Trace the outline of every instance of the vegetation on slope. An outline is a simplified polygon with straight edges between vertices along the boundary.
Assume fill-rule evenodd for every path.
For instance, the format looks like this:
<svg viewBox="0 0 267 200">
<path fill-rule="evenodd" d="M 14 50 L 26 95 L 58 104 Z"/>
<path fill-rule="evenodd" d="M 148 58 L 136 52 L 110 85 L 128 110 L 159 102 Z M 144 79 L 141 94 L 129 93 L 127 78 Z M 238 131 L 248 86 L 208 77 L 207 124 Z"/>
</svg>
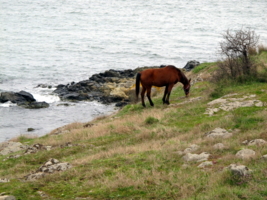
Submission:
<svg viewBox="0 0 267 200">
<path fill-rule="evenodd" d="M 74 123 L 63 127 L 65 133 L 56 135 L 50 134 L 40 138 L 32 139 L 22 136 L 16 140 L 29 145 L 38 143 L 58 147 L 48 151 L 40 151 L 35 154 L 25 155 L 18 158 L 12 158 L 2 161 L 7 156 L 0 156 L 0 177 L 10 179 L 9 183 L 1 183 L 0 192 L 5 192 L 13 195 L 18 199 L 106 199 L 224 199 L 267 199 L 267 174 L 266 161 L 262 160 L 261 156 L 267 154 L 266 146 L 259 147 L 253 146 L 249 148 L 256 150 L 256 156 L 248 160 L 243 160 L 236 157 L 235 153 L 244 147 L 242 141 L 260 138 L 267 140 L 267 117 L 266 113 L 267 91 L 267 84 L 263 81 L 253 80 L 241 84 L 237 82 L 229 81 L 217 85 L 211 82 L 209 77 L 217 66 L 217 63 L 203 63 L 187 75 L 195 79 L 202 77 L 201 81 L 196 82 L 191 88 L 191 95 L 189 99 L 185 98 L 180 84 L 173 90 L 170 100 L 171 106 L 162 105 L 161 96 L 153 97 L 155 107 L 143 108 L 140 103 L 126 106 L 117 113 L 111 116 L 99 118 L 86 124 L 80 123 Z M 245 107 L 230 111 L 221 111 L 212 116 L 204 114 L 207 107 L 207 103 L 214 99 L 230 93 L 237 93 L 241 96 L 255 94 L 257 98 L 266 104 L 262 107 Z M 24 176 L 37 169 L 50 158 L 55 158 L 63 162 L 69 162 L 73 167 L 67 171 L 51 174 L 35 181 L 23 181 Z M 194 153 L 207 152 L 211 154 L 210 160 L 214 164 L 203 169 L 197 168 L 199 164 L 194 162 L 186 164 L 177 152 L 186 149 L 191 144 L 197 144 L 201 148 Z M 245 165 L 253 171 L 252 175 L 241 180 L 233 177 L 225 168 L 233 163 Z M 233 132 L 233 137 L 226 139 L 209 139 L 203 136 L 217 126 Z M 263 51 L 256 59 L 265 74 L 267 59 L 267 52 Z M 223 143 L 227 147 L 223 150 L 215 150 L 212 146 L 219 142 Z M 73 146 L 60 148 L 59 146 L 71 142 Z"/>
</svg>

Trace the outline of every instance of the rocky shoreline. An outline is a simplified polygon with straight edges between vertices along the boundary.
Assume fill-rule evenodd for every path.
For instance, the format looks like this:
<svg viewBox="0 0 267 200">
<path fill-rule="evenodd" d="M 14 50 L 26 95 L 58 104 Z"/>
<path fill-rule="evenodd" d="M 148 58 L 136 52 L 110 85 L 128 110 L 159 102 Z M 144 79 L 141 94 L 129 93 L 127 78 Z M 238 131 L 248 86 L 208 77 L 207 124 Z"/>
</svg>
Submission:
<svg viewBox="0 0 267 200">
<path fill-rule="evenodd" d="M 133 96 L 135 87 L 135 76 L 138 72 L 148 68 L 159 68 L 159 66 L 154 66 L 152 67 L 143 67 L 137 68 L 133 70 L 132 69 L 122 70 L 117 70 L 111 69 L 106 71 L 102 73 L 92 75 L 88 80 L 84 80 L 76 83 L 75 82 L 65 85 L 61 84 L 57 86 L 56 90 L 52 91 L 59 96 L 61 100 L 66 101 L 96 101 L 100 102 L 104 104 L 115 103 L 116 107 L 121 107 L 127 104 L 133 100 Z"/>
<path fill-rule="evenodd" d="M 122 107 L 126 105 L 135 100 L 135 75 L 139 72 L 145 69 L 152 68 L 156 68 L 163 67 L 166 65 L 161 65 L 159 66 L 141 67 L 134 69 L 121 70 L 117 70 L 111 69 L 104 72 L 92 75 L 89 79 L 81 81 L 76 83 L 72 82 L 66 85 L 62 84 L 57 85 L 53 93 L 58 95 L 61 100 L 64 101 L 78 102 L 79 101 L 97 101 L 101 103 L 106 104 L 115 103 L 115 107 Z M 49 104 L 45 102 L 37 102 L 33 96 L 33 95 L 25 91 L 15 92 L 9 91 L 5 91 L 0 93 L 0 103 L 5 103 L 9 101 L 25 108 L 34 109 L 45 108 L 49 107 Z M 192 70 L 195 66 L 199 65 L 199 61 L 190 61 L 183 67 L 184 71 L 188 71 Z M 51 88 L 51 86 L 41 84 L 36 87 L 46 87 Z"/>
</svg>

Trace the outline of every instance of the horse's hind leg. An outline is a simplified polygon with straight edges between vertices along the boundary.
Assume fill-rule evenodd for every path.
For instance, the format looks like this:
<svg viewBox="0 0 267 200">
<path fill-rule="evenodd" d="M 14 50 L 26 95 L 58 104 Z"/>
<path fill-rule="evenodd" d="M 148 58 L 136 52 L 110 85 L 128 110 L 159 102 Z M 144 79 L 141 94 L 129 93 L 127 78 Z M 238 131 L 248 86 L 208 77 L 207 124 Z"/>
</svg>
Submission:
<svg viewBox="0 0 267 200">
<path fill-rule="evenodd" d="M 152 101 L 150 95 L 151 97 L 151 87 L 148 87 L 147 90 L 147 96 L 149 100 L 151 106 L 154 106 L 154 103 Z"/>
<path fill-rule="evenodd" d="M 146 91 L 146 88 L 143 86 L 142 85 L 141 98 L 143 107 L 146 107 L 144 100 L 144 95 Z"/>
</svg>

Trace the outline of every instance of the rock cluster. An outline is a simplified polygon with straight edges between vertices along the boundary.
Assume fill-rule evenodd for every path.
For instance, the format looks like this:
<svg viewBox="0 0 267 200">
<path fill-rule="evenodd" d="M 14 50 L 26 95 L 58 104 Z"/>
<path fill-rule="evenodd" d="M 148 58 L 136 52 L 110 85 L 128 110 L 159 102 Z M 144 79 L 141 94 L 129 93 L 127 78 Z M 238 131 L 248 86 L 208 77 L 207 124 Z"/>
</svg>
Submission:
<svg viewBox="0 0 267 200">
<path fill-rule="evenodd" d="M 66 171 L 66 170 L 71 168 L 72 166 L 68 163 L 65 162 L 65 163 L 60 162 L 56 159 L 52 159 L 54 158 L 50 159 L 46 162 L 38 169 L 37 168 L 36 172 L 30 174 L 26 176 L 25 175 L 25 180 L 30 181 L 38 179 L 43 177 L 47 174 L 49 174 L 60 171 Z"/>
<path fill-rule="evenodd" d="M 36 109 L 49 107 L 49 104 L 45 102 L 37 102 L 33 95 L 25 91 L 15 92 L 6 91 L 0 93 L 0 103 L 5 103 L 9 101 L 25 108 Z"/>
</svg>

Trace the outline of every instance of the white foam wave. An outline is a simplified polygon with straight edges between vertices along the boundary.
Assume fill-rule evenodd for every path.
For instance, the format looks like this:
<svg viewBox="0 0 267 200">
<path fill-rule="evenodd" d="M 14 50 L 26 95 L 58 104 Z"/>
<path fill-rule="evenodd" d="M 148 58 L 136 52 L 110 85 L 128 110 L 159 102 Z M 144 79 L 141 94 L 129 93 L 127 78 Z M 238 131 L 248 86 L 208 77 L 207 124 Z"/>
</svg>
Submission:
<svg viewBox="0 0 267 200">
<path fill-rule="evenodd" d="M 33 95 L 36 100 L 36 101 L 40 101 L 40 102 L 44 101 L 48 103 L 54 103 L 60 101 L 60 98 L 57 96 L 49 94 L 45 95 L 47 94 L 33 94 Z"/>
<path fill-rule="evenodd" d="M 16 104 L 15 104 L 10 101 L 4 103 L 0 103 L 0 107 L 9 107 L 16 106 Z"/>
</svg>

